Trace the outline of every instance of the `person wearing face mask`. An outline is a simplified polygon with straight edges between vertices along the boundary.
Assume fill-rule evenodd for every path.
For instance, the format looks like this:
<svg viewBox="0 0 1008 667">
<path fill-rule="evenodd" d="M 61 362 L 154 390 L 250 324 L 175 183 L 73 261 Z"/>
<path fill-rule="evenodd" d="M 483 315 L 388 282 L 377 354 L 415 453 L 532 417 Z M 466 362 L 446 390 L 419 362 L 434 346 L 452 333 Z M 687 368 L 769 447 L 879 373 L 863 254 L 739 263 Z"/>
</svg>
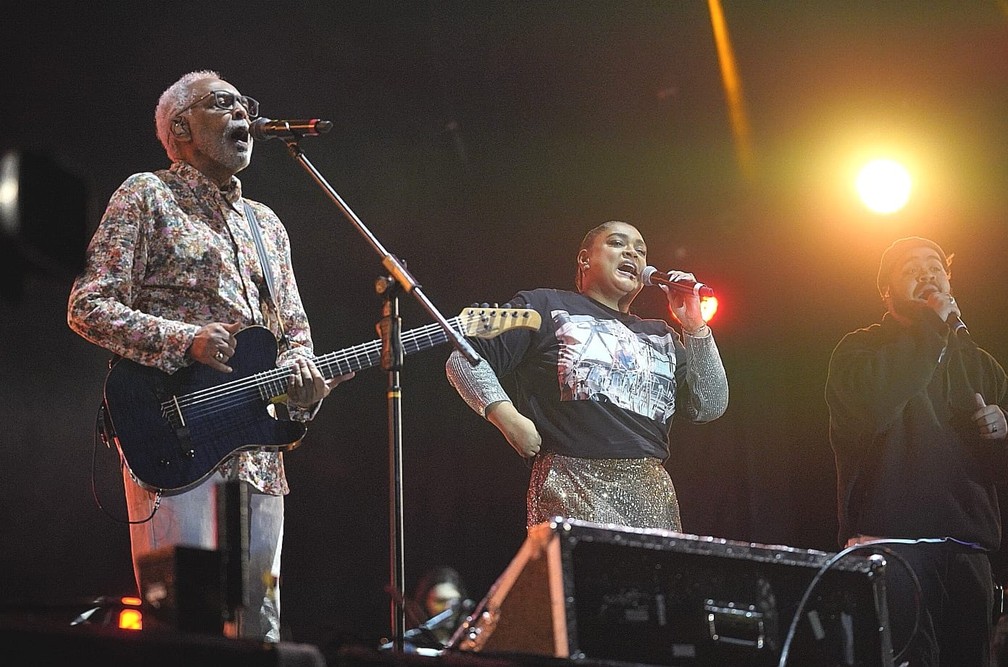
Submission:
<svg viewBox="0 0 1008 667">
<path fill-rule="evenodd" d="M 646 245 L 638 229 L 622 221 L 608 221 L 587 232 L 576 252 L 575 291 L 541 288 L 517 293 L 509 302 L 510 306 L 533 308 L 542 315 L 540 330 L 509 331 L 493 339 L 471 341 L 482 359 L 475 367 L 455 351 L 445 364 L 448 380 L 472 409 L 495 425 L 521 458 L 532 461 L 527 497 L 528 528 L 557 516 L 607 524 L 678 531 L 682 530 L 678 502 L 670 475 L 664 465 L 670 454 L 668 434 L 673 416 L 679 411 L 694 422 L 707 422 L 722 416 L 728 405 L 728 381 L 712 332 L 701 316 L 699 296 L 666 289 L 671 316 L 681 325 L 681 336 L 663 320 L 639 318 L 630 312 L 631 303 L 643 287 L 642 272 L 646 265 Z"/>
<path fill-rule="evenodd" d="M 837 470 L 839 545 L 846 547 L 868 544 L 892 554 L 885 574 L 893 648 L 912 665 L 988 665 L 993 608 L 993 583 L 988 553 L 999 550 L 1002 530 L 996 484 L 1005 479 L 1008 383 L 1003 367 L 988 353 L 976 345 L 962 323 L 962 311 L 951 290 L 951 259 L 936 242 L 918 236 L 895 240 L 882 255 L 876 283 L 886 309 L 881 322 L 847 333 L 837 344 L 830 359 L 825 394 L 829 412 L 829 435 Z"/>
<path fill-rule="evenodd" d="M 329 391 L 353 373 L 325 379 L 314 362 L 311 333 L 294 275 L 287 231 L 268 206 L 245 198 L 236 174 L 249 165 L 253 147 L 249 123 L 258 116 L 259 104 L 211 70 L 186 73 L 161 94 L 155 113 L 156 133 L 171 162 L 170 168 L 130 175 L 113 194 L 88 249 L 86 267 L 74 283 L 68 301 L 68 325 L 82 337 L 123 359 L 173 375 L 201 365 L 225 375 L 233 371 L 229 363 L 239 350 L 240 330 L 256 325 L 268 329 L 280 343 L 276 363 L 286 387 L 286 401 L 277 406 L 280 418 L 304 423 L 314 417 Z M 203 478 L 180 490 L 152 488 L 123 466 L 134 571 L 139 586 L 141 558 L 155 550 L 175 546 L 216 548 L 216 491 L 225 481 L 235 481 L 247 491 L 248 536 L 246 604 L 232 630 L 237 636 L 280 641 L 280 606 L 279 585 L 285 496 L 289 490 L 280 449 L 258 446 L 255 441 L 229 455 Z"/>
</svg>

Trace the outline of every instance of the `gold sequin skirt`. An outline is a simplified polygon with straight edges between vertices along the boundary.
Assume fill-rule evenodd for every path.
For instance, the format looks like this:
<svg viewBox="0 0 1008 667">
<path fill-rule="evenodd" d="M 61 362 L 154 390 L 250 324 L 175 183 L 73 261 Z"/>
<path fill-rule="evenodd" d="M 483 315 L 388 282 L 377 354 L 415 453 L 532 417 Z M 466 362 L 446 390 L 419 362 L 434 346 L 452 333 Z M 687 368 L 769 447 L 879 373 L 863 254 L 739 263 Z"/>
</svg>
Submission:
<svg viewBox="0 0 1008 667">
<path fill-rule="evenodd" d="M 590 459 L 570 457 L 549 453 L 537 456 L 533 464 L 527 498 L 527 519 L 529 528 L 557 516 L 593 522 L 639 528 L 656 528 L 681 532 L 681 523 L 678 503 L 672 480 L 660 460 L 652 458 L 634 459 Z"/>
</svg>

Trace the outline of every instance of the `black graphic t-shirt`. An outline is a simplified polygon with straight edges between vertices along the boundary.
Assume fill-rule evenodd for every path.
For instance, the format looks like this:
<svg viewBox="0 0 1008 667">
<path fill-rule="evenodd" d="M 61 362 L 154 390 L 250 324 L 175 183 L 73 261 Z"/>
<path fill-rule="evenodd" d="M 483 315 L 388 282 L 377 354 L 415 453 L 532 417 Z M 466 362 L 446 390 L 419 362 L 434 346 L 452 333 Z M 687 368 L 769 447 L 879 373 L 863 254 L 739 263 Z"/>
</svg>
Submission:
<svg viewBox="0 0 1008 667">
<path fill-rule="evenodd" d="M 668 432 L 675 409 L 677 388 L 681 387 L 685 378 L 684 347 L 675 332 L 662 320 L 646 320 L 611 309 L 583 295 L 549 288 L 518 292 L 509 305 L 537 309 L 543 320 L 539 331 L 516 329 L 494 338 L 470 341 L 501 379 L 520 412 L 534 420 L 543 438 L 543 450 L 583 458 L 630 458 L 653 457 L 664 460 L 669 455 Z"/>
</svg>

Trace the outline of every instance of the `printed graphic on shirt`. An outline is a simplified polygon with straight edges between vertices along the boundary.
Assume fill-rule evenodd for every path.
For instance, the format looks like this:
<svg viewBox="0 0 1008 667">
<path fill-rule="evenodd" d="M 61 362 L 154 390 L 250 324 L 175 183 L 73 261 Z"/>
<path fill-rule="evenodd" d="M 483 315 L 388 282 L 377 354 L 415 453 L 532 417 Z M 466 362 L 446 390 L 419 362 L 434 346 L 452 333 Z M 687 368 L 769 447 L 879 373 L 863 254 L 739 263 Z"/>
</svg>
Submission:
<svg viewBox="0 0 1008 667">
<path fill-rule="evenodd" d="M 635 333 L 616 320 L 601 320 L 585 315 L 570 315 L 567 311 L 555 310 L 552 314 L 560 347 L 558 358 L 558 378 L 562 400 L 589 400 L 612 403 L 635 413 L 664 423 L 671 419 L 675 405 L 674 360 L 664 351 L 673 348 L 670 333 L 660 337 Z"/>
</svg>

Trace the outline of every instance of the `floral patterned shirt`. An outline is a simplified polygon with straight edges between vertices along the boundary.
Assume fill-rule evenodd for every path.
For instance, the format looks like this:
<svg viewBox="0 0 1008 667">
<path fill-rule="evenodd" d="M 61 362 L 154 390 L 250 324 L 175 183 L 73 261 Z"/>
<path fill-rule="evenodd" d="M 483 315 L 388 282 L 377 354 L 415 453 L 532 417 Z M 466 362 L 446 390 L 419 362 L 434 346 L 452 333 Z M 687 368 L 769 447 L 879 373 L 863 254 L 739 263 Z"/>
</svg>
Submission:
<svg viewBox="0 0 1008 667">
<path fill-rule="evenodd" d="M 268 206 L 247 200 L 254 210 L 274 282 L 276 306 L 271 303 L 255 241 L 245 217 L 240 182 L 235 176 L 223 190 L 191 165 L 176 161 L 169 170 L 133 174 L 116 190 L 90 243 L 86 268 L 74 283 L 68 301 L 68 325 L 87 340 L 125 358 L 170 374 L 194 362 L 186 354 L 199 327 L 214 322 L 262 325 L 287 342 L 276 363 L 289 364 L 295 355 L 312 356 L 310 328 L 293 274 L 288 234 L 276 214 Z M 246 481 L 261 492 L 278 495 L 289 492 L 281 451 L 262 449 L 243 450 L 222 463 L 220 473 Z M 317 411 L 288 406 L 291 419 L 307 422 Z"/>
</svg>

